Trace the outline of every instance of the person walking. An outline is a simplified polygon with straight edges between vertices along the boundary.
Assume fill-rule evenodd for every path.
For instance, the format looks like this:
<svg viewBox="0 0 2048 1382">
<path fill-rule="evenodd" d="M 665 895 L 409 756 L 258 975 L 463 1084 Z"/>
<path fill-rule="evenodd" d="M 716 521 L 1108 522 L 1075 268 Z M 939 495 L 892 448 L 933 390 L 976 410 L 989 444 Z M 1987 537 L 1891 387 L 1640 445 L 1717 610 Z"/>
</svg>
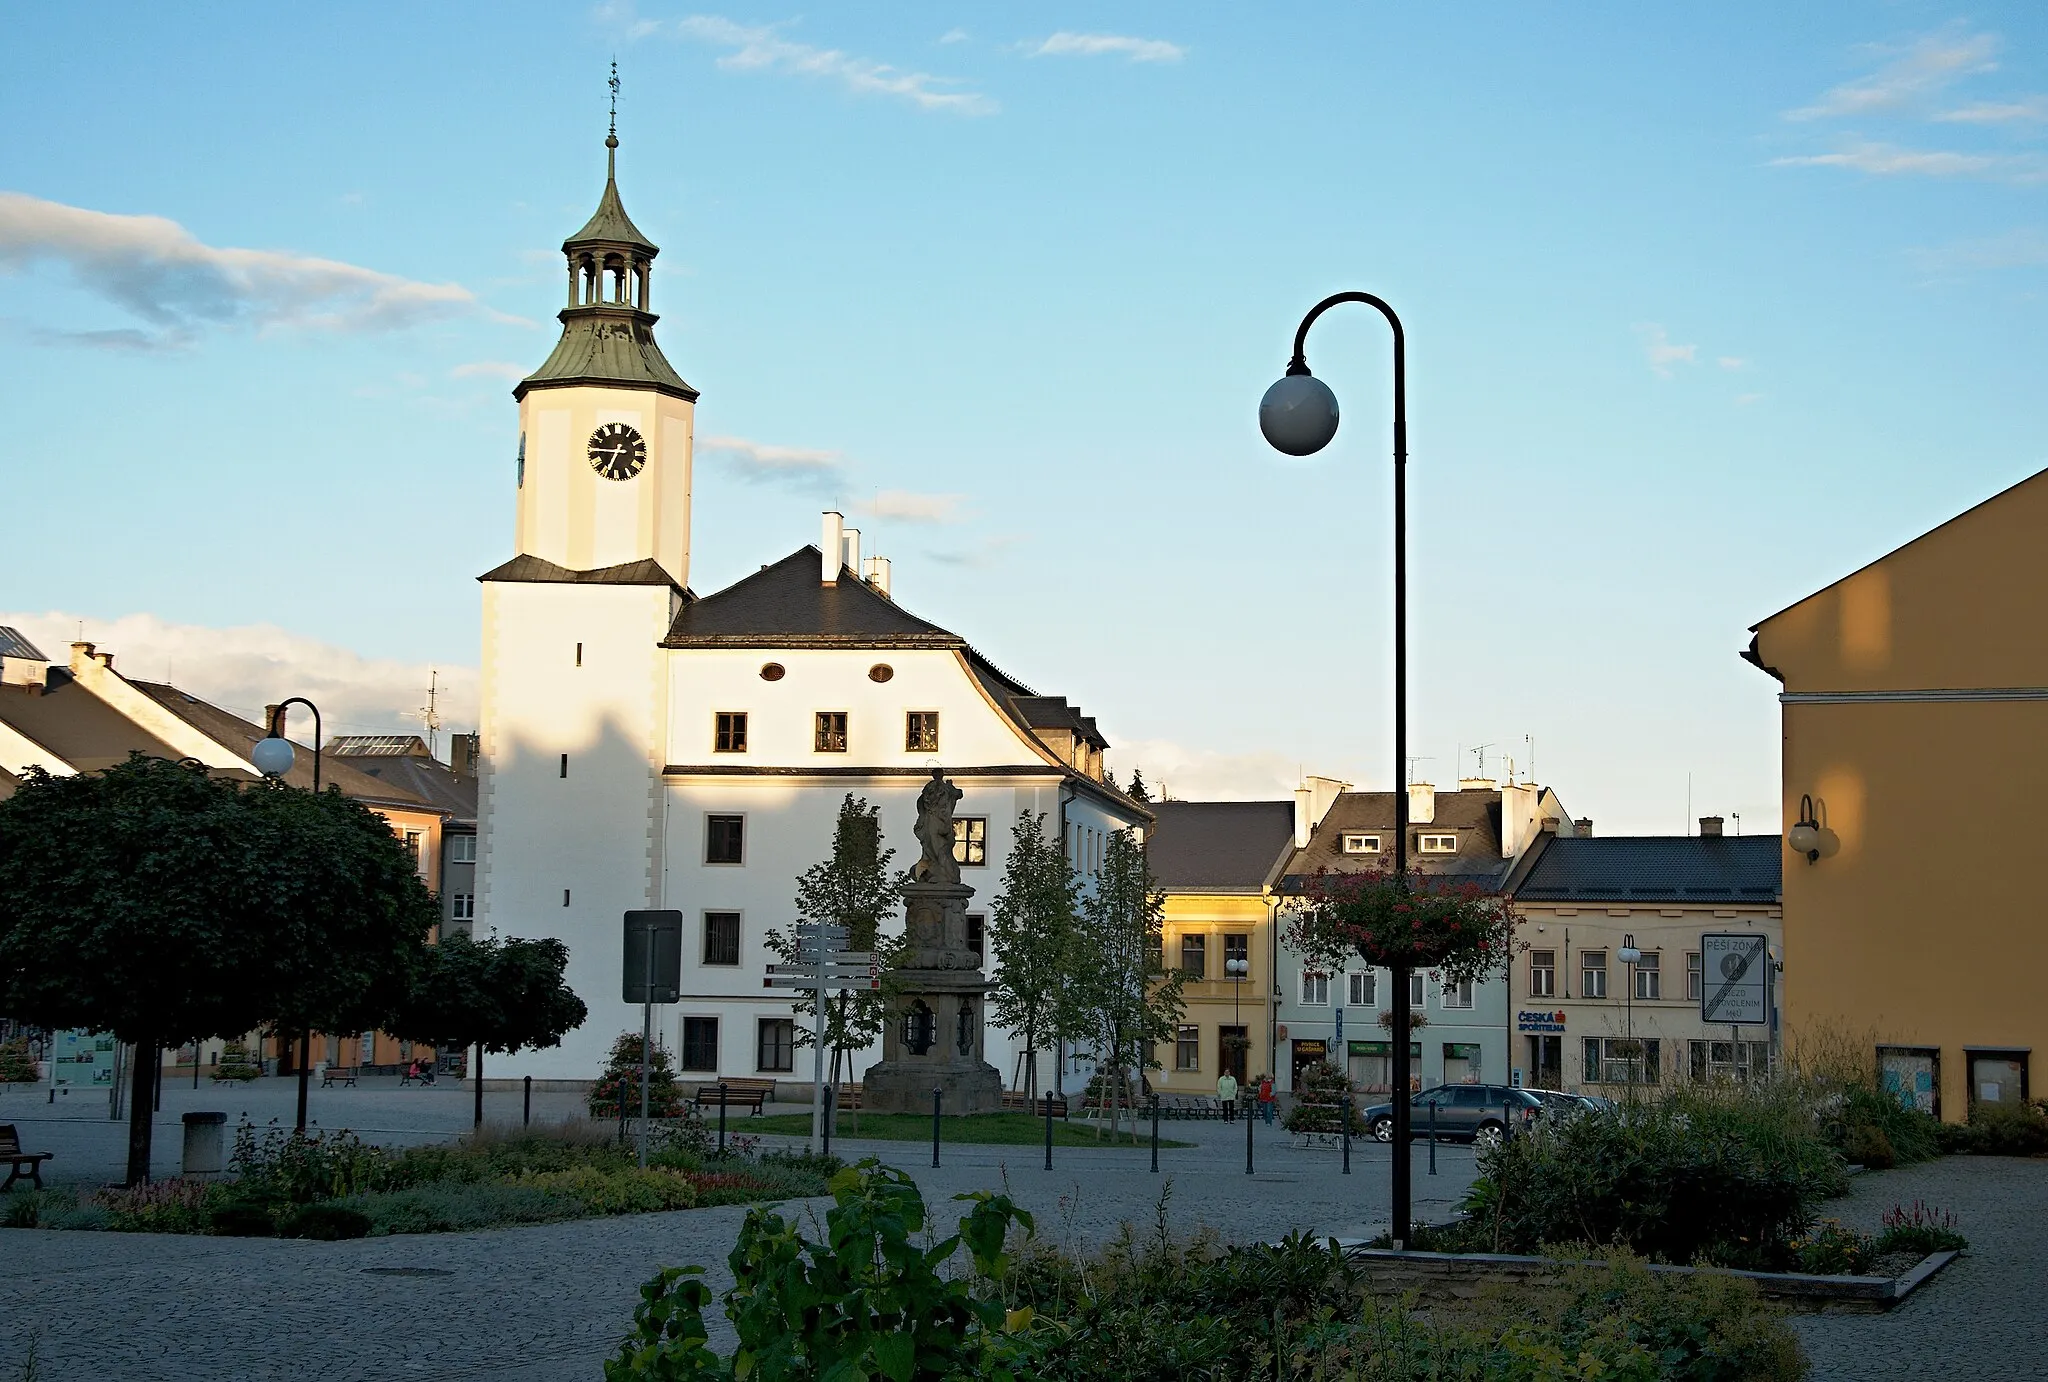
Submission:
<svg viewBox="0 0 2048 1382">
<path fill-rule="evenodd" d="M 1222 1109 L 1222 1118 L 1226 1123 L 1234 1122 L 1238 1096 L 1238 1085 L 1233 1075 L 1227 1070 L 1222 1073 L 1217 1083 L 1217 1096 Z"/>
<path fill-rule="evenodd" d="M 1261 1114 L 1266 1125 L 1270 1127 L 1274 1120 L 1275 1091 L 1272 1076 L 1264 1073 L 1260 1079 L 1257 1096 Z"/>
</svg>

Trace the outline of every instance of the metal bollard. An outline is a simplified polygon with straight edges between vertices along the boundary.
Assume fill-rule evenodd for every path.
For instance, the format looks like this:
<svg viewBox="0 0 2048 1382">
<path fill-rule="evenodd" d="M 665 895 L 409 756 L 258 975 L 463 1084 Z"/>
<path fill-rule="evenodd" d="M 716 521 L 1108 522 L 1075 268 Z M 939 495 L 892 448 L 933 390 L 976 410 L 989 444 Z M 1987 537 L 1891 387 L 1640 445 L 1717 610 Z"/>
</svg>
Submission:
<svg viewBox="0 0 2048 1382">
<path fill-rule="evenodd" d="M 1437 1137 L 1437 1106 L 1433 1101 L 1430 1105 L 1429 1122 L 1429 1156 L 1428 1175 L 1438 1175 L 1436 1161 Z"/>
<path fill-rule="evenodd" d="M 1151 1106 L 1151 1171 L 1156 1174 L 1160 1168 L 1158 1164 L 1160 1127 L 1160 1109 L 1159 1096 L 1155 1093 L 1150 1096 Z"/>
<path fill-rule="evenodd" d="M 727 1114 L 727 1102 L 728 1084 L 721 1080 L 718 1085 L 719 1099 L 718 1155 L 722 1158 L 726 1152 Z"/>
<path fill-rule="evenodd" d="M 940 1164 L 941 1115 L 942 1099 L 942 1090 L 935 1087 L 933 1091 L 932 1161 L 932 1168 L 938 1168 Z"/>
<path fill-rule="evenodd" d="M 1350 1097 L 1348 1093 L 1342 1097 L 1340 1114 L 1341 1120 L 1340 1132 L 1342 1147 L 1342 1173 L 1347 1175 L 1351 1173 L 1350 1120 L 1352 1115 Z"/>
<path fill-rule="evenodd" d="M 1256 1117 L 1247 1117 L 1245 1121 L 1246 1129 L 1246 1175 L 1254 1175 L 1254 1157 L 1253 1132 L 1256 1122 Z"/>
<path fill-rule="evenodd" d="M 836 1086 L 828 1085 L 825 1091 L 824 1107 L 821 1115 L 822 1155 L 830 1156 L 831 1133 L 836 1109 Z"/>
<path fill-rule="evenodd" d="M 1052 1159 L 1053 1139 L 1053 1095 L 1049 1091 L 1044 1095 L 1045 1149 L 1045 1170 L 1050 1171 L 1053 1165 Z"/>
<path fill-rule="evenodd" d="M 1504 1096 L 1503 1103 L 1503 1143 L 1512 1136 L 1511 1096 Z"/>
<path fill-rule="evenodd" d="M 523 1126 L 530 1126 L 531 1118 L 532 1092 L 532 1076 L 528 1075 L 523 1078 Z"/>
</svg>

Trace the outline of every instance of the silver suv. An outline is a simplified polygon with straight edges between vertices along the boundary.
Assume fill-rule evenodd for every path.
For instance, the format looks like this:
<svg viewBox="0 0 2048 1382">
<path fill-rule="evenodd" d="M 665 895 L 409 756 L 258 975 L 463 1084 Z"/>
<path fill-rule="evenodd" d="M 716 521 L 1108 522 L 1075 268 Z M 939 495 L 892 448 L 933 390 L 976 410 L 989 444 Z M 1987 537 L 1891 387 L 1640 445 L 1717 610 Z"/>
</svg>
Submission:
<svg viewBox="0 0 2048 1382">
<path fill-rule="evenodd" d="M 1463 1083 L 1436 1087 L 1411 1097 L 1411 1138 L 1426 1138 L 1430 1135 L 1432 1110 L 1438 1138 L 1472 1142 L 1481 1146 L 1498 1144 L 1507 1128 L 1520 1132 L 1532 1123 L 1545 1101 L 1528 1090 L 1503 1086 Z M 1392 1106 L 1382 1104 L 1363 1111 L 1370 1133 L 1377 1140 L 1390 1143 L 1393 1138 Z"/>
</svg>

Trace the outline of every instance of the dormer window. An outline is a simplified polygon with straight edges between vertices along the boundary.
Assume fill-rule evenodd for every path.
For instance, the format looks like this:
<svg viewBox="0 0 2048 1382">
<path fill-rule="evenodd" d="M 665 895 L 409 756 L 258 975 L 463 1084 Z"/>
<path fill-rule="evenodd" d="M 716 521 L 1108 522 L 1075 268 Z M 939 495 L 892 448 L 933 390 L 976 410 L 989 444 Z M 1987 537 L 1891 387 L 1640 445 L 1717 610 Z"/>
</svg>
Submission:
<svg viewBox="0 0 2048 1382">
<path fill-rule="evenodd" d="M 1452 854 L 1457 852 L 1457 836 L 1453 834 L 1421 834 L 1419 844 L 1420 852 L 1424 854 Z"/>
<path fill-rule="evenodd" d="M 1377 854 L 1381 851 L 1380 837 L 1375 834 L 1347 833 L 1342 836 L 1342 852 L 1348 855 Z"/>
</svg>

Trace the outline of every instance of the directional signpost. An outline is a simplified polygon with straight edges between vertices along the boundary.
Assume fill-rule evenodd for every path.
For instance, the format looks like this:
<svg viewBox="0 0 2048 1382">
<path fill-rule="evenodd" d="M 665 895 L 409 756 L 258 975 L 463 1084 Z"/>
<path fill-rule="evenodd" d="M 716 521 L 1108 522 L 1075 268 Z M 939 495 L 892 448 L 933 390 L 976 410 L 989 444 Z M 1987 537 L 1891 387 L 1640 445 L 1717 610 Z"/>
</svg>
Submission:
<svg viewBox="0 0 2048 1382">
<path fill-rule="evenodd" d="M 641 1054 L 638 1162 L 644 1169 L 648 1156 L 650 1057 L 653 1033 L 652 1005 L 677 1002 L 680 988 L 682 914 L 678 909 L 626 910 L 624 920 L 622 996 L 625 1002 L 643 1004 L 643 1042 Z M 624 1088 L 618 1091 L 623 1129 Z"/>
<path fill-rule="evenodd" d="M 876 991 L 880 988 L 879 965 L 873 952 L 853 952 L 843 949 L 850 937 L 845 926 L 805 922 L 797 924 L 798 956 L 797 963 L 768 965 L 764 987 L 810 990 L 814 997 L 814 1098 L 810 1150 L 817 1150 L 827 1112 L 823 1105 L 823 1074 L 826 996 L 828 992 L 853 990 Z"/>
</svg>

